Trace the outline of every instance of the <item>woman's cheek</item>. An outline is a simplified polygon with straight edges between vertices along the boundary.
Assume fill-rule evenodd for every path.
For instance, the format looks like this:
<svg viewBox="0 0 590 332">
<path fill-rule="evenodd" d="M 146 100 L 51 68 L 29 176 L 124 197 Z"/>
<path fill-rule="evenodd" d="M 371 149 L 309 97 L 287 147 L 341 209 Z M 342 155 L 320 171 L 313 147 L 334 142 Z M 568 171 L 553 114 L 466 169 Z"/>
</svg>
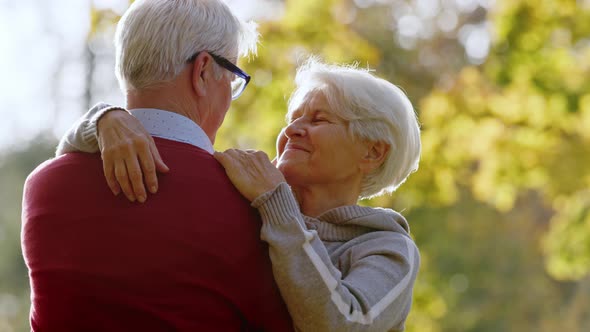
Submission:
<svg viewBox="0 0 590 332">
<path fill-rule="evenodd" d="M 283 152 L 286 144 L 287 142 L 287 138 L 285 134 L 284 135 L 285 128 L 283 128 L 279 134 L 277 138 L 276 146 L 277 154 L 277 159 L 279 159 Z"/>
</svg>

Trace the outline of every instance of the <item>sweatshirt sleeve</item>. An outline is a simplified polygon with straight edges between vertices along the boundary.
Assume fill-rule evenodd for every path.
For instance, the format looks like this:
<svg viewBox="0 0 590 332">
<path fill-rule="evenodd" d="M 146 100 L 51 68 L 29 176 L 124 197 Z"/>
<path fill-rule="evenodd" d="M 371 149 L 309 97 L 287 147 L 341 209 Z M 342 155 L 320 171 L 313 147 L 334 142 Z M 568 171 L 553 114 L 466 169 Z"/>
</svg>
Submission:
<svg viewBox="0 0 590 332">
<path fill-rule="evenodd" d="M 411 239 L 403 234 L 392 232 L 375 232 L 356 244 L 348 253 L 353 256 L 351 266 L 345 275 L 333 264 L 326 246 L 318 236 L 316 231 L 307 229 L 297 203 L 287 184 L 283 182 L 274 190 L 260 196 L 251 204 L 259 209 L 263 222 L 261 238 L 269 244 L 269 252 L 273 267 L 274 276 L 297 329 L 301 331 L 403 331 L 406 318 L 410 309 L 413 286 L 419 266 L 419 256 L 417 248 Z"/>
<path fill-rule="evenodd" d="M 69 152 L 84 152 L 93 153 L 99 151 L 97 126 L 98 121 L 103 115 L 112 110 L 124 110 L 123 108 L 109 105 L 104 103 L 99 103 L 94 106 L 79 119 L 72 126 L 64 135 L 60 140 L 56 150 L 56 156 L 59 156 Z"/>
</svg>

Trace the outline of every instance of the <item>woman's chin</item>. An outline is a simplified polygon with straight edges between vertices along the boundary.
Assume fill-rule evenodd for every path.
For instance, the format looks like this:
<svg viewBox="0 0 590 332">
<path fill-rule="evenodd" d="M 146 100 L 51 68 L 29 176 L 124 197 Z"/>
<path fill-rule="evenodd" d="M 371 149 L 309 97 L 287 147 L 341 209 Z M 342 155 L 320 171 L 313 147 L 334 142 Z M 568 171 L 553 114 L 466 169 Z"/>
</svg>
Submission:
<svg viewBox="0 0 590 332">
<path fill-rule="evenodd" d="M 282 163 L 277 166 L 289 184 L 292 185 L 296 183 L 301 179 L 303 175 L 301 172 L 301 167 L 296 167 L 298 166 L 293 163 Z"/>
</svg>

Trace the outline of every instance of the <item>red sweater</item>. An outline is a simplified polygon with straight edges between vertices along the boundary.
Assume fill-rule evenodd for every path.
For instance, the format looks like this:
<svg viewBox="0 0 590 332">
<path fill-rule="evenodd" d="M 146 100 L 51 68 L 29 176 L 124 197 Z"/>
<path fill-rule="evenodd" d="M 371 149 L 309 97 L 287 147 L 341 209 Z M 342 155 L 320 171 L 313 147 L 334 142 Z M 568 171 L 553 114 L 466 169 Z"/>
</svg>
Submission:
<svg viewBox="0 0 590 332">
<path fill-rule="evenodd" d="M 103 176 L 101 157 L 97 154 L 71 153 L 43 163 L 28 178 L 24 186 L 22 243 L 25 260 L 29 269 L 32 293 L 31 326 L 34 331 L 287 331 L 292 329 L 291 321 L 273 279 L 267 247 L 259 238 L 260 220 L 256 213 L 230 183 L 223 169 L 211 155 L 200 149 L 187 144 L 156 138 L 159 150 L 171 171 L 159 177 L 159 193 L 149 197 L 146 203 L 130 203 L 122 194 L 114 198 Z"/>
</svg>

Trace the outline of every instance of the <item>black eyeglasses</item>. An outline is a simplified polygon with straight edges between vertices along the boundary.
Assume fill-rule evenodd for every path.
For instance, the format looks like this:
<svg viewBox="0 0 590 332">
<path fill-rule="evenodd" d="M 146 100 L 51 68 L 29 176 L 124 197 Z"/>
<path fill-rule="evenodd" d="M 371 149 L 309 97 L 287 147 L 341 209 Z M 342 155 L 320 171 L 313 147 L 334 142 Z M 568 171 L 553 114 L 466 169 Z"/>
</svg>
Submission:
<svg viewBox="0 0 590 332">
<path fill-rule="evenodd" d="M 242 93 L 245 89 L 251 78 L 250 76 L 238 67 L 224 57 L 208 52 L 218 65 L 226 69 L 234 74 L 234 77 L 231 83 L 232 93 L 232 100 L 237 99 Z M 200 51 L 191 56 L 187 61 L 187 63 L 193 62 L 201 52 Z"/>
</svg>

